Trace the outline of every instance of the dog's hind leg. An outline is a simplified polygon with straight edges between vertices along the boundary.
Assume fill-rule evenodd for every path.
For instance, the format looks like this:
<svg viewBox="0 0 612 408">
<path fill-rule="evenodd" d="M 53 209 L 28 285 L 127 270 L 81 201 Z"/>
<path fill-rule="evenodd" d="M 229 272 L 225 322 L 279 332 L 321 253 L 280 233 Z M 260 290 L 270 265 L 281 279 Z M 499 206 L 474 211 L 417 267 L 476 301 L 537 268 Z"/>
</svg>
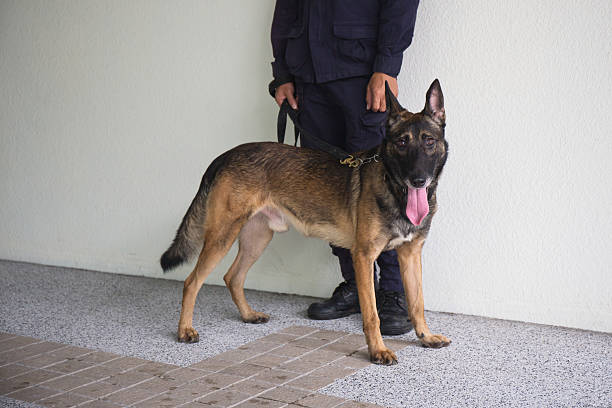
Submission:
<svg viewBox="0 0 612 408">
<path fill-rule="evenodd" d="M 182 306 L 179 322 L 178 333 L 178 341 L 191 343 L 199 341 L 199 335 L 192 325 L 194 307 L 197 295 L 206 278 L 222 258 L 226 255 L 246 220 L 246 215 L 213 207 L 205 227 L 204 236 L 204 244 L 195 267 L 184 283 Z"/>
<path fill-rule="evenodd" d="M 272 238 L 274 233 L 269 227 L 269 223 L 268 219 L 265 215 L 260 213 L 251 218 L 244 226 L 241 231 L 239 237 L 239 251 L 232 265 L 224 277 L 224 280 L 238 309 L 243 321 L 249 323 L 266 323 L 269 319 L 269 315 L 253 310 L 248 303 L 245 296 L 243 288 L 247 273 L 250 268 L 257 260 L 263 252 Z"/>
</svg>

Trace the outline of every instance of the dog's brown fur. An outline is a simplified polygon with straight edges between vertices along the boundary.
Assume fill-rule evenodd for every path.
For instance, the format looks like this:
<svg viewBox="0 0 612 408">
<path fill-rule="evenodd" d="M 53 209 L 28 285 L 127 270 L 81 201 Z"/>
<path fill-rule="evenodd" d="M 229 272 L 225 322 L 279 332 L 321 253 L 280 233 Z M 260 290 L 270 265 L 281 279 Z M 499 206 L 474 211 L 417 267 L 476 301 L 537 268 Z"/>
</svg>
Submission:
<svg viewBox="0 0 612 408">
<path fill-rule="evenodd" d="M 383 250 L 396 249 L 408 303 L 409 317 L 422 344 L 428 347 L 440 347 L 450 345 L 450 340 L 444 336 L 431 333 L 425 321 L 421 271 L 421 251 L 436 208 L 436 190 L 438 178 L 446 159 L 447 145 L 444 139 L 445 116 L 441 89 L 436 79 L 428 91 L 425 109 L 417 114 L 405 111 L 391 94 L 387 91 L 387 138 L 380 146 L 357 155 L 364 158 L 378 154 L 381 159 L 353 168 L 341 164 L 327 153 L 275 143 L 252 143 L 238 146 L 215 159 L 204 175 L 200 188 L 180 226 L 173 244 L 162 257 L 162 267 L 167 270 L 185 261 L 204 242 L 195 268 L 185 281 L 178 331 L 178 341 L 191 342 L 199 341 L 198 333 L 192 326 L 193 310 L 197 294 L 208 275 L 227 252 L 235 239 L 239 239 L 238 255 L 224 278 L 244 322 L 266 323 L 270 316 L 252 309 L 245 298 L 243 287 L 247 272 L 266 247 L 275 232 L 287 231 L 289 223 L 308 236 L 318 237 L 352 251 L 364 330 L 372 362 L 391 365 L 397 362 L 395 354 L 385 346 L 379 328 L 379 320 L 376 309 L 372 269 L 374 261 Z M 419 226 L 412 225 L 404 213 L 407 180 L 416 172 L 430 180 L 427 188 L 430 212 Z M 424 139 L 430 140 L 425 148 Z"/>
</svg>

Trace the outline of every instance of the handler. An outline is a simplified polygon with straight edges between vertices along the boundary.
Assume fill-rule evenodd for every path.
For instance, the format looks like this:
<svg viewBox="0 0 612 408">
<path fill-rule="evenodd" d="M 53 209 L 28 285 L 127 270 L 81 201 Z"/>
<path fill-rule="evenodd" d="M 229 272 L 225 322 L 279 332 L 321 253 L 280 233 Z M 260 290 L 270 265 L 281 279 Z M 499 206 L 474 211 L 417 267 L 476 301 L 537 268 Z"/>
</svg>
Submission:
<svg viewBox="0 0 612 408">
<path fill-rule="evenodd" d="M 401 68 L 403 51 L 411 44 L 419 0 L 277 0 L 271 32 L 274 61 L 272 65 L 274 79 L 269 89 L 279 106 L 286 98 L 294 109 L 300 109 L 299 120 L 304 129 L 331 144 L 350 152 L 366 150 L 380 144 L 385 136 L 385 80 L 396 97 L 398 92 L 397 77 Z M 381 253 L 377 261 L 380 273 L 377 301 L 381 334 L 398 336 L 411 330 L 397 256 L 394 250 Z M 338 257 L 344 281 L 335 289 L 331 298 L 325 301 L 311 304 L 307 315 L 313 319 L 334 319 L 360 312 L 352 260 L 349 250 L 332 246 L 332 253 Z M 317 148 L 307 139 L 301 138 L 301 147 Z"/>
</svg>

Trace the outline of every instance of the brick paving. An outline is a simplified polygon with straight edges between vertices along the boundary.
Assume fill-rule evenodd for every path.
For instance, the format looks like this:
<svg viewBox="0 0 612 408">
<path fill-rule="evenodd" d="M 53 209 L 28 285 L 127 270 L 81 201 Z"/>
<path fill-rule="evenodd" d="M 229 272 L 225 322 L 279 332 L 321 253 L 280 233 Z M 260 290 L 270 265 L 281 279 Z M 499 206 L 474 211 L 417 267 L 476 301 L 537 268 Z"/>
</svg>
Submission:
<svg viewBox="0 0 612 408">
<path fill-rule="evenodd" d="M 122 407 L 174 407 L 197 408 L 215 407 L 320 408 L 373 408 L 379 406 L 316 393 L 317 390 L 370 364 L 367 360 L 367 347 L 363 336 L 302 326 L 293 326 L 186 367 L 155 362 L 4 333 L 0 333 L 0 395 L 49 407 L 117 408 Z M 387 341 L 388 346 L 397 351 L 409 344 L 401 341 Z"/>
</svg>

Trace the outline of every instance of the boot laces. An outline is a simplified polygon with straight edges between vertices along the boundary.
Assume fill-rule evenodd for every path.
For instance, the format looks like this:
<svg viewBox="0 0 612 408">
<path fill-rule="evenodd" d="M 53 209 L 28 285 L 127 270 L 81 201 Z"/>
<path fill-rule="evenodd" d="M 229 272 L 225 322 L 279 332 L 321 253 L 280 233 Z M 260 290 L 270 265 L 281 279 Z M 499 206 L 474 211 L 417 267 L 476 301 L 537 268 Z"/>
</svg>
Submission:
<svg viewBox="0 0 612 408">
<path fill-rule="evenodd" d="M 354 284 L 351 283 L 353 282 L 344 281 L 339 284 L 334 291 L 332 295 L 333 298 L 337 295 L 345 296 L 348 293 L 353 289 Z"/>
<path fill-rule="evenodd" d="M 404 295 L 397 292 L 387 291 L 380 290 L 379 295 L 380 299 L 379 304 L 380 304 L 379 309 L 380 311 L 399 312 L 407 312 L 407 310 L 403 300 Z"/>
</svg>

